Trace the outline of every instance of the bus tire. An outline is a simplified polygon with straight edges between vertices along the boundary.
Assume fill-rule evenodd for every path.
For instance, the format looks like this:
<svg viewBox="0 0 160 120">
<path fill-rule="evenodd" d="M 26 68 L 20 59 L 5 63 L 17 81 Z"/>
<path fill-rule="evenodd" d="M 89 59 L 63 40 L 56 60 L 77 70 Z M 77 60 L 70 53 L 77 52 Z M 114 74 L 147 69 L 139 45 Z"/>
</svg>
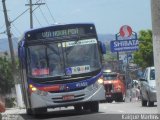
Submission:
<svg viewBox="0 0 160 120">
<path fill-rule="evenodd" d="M 98 112 L 99 110 L 99 102 L 91 102 L 90 104 L 90 108 L 91 112 Z"/>
<path fill-rule="evenodd" d="M 153 107 L 154 106 L 154 102 L 150 101 L 148 101 L 148 105 L 149 107 Z"/>
<path fill-rule="evenodd" d="M 147 106 L 147 100 L 144 100 L 142 97 L 141 102 L 142 106 Z"/>
<path fill-rule="evenodd" d="M 32 110 L 34 116 L 35 115 L 41 115 L 46 113 L 47 112 L 47 108 L 36 108 Z"/>
<path fill-rule="evenodd" d="M 32 109 L 30 108 L 26 108 L 26 111 L 27 115 L 31 115 L 32 113 Z"/>
<path fill-rule="evenodd" d="M 90 109 L 90 105 L 87 101 L 87 103 L 84 103 L 83 108 L 83 110 L 89 110 Z"/>
</svg>

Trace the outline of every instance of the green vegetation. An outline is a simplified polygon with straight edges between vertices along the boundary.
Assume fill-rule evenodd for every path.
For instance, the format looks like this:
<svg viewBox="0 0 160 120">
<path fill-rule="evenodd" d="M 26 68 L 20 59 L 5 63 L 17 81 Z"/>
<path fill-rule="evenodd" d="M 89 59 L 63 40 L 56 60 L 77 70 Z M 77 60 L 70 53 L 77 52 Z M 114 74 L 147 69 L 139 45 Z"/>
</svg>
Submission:
<svg viewBox="0 0 160 120">
<path fill-rule="evenodd" d="M 8 107 L 12 107 L 15 106 L 15 97 L 11 96 L 10 95 L 12 88 L 16 87 L 14 85 L 14 81 L 12 73 L 12 64 L 11 60 L 7 54 L 6 52 L 3 57 L 2 55 L 0 58 L 0 95 L 2 95 L 4 97 L 5 101 L 5 105 L 8 109 Z M 18 59 L 16 62 L 16 70 L 17 72 L 18 70 Z M 18 71 L 17 73 L 16 71 L 16 75 L 18 76 L 15 76 L 19 79 L 18 77 L 19 77 Z"/>
<path fill-rule="evenodd" d="M 6 56 L 8 55 L 3 56 L 5 57 L 0 57 L 0 92 L 3 96 L 4 95 L 11 92 L 11 88 L 15 87 L 14 86 L 14 83 L 12 73 L 11 66 L 11 62 Z"/>
<path fill-rule="evenodd" d="M 117 53 L 112 53 L 110 50 L 110 44 L 106 44 L 106 54 L 104 55 L 104 59 L 106 62 L 111 61 L 117 60 Z"/>
<path fill-rule="evenodd" d="M 153 51 L 153 47 L 152 40 L 153 42 L 152 37 L 152 31 L 150 30 L 141 30 L 139 33 L 139 39 L 138 37 L 139 41 L 139 50 L 135 52 L 134 53 L 134 63 L 135 63 L 139 66 L 143 68 L 146 68 L 148 66 L 153 66 L 154 64 Z"/>
</svg>

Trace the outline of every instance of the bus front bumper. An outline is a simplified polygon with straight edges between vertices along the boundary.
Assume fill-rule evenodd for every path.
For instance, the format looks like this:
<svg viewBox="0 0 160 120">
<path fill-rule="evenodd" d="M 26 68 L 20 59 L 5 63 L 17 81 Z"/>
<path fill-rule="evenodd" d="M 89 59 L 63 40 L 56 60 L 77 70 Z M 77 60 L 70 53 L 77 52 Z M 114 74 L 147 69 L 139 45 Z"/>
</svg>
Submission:
<svg viewBox="0 0 160 120">
<path fill-rule="evenodd" d="M 105 93 L 104 86 L 101 84 L 97 84 L 95 88 L 95 84 L 93 85 L 91 85 L 82 90 L 74 91 L 70 92 L 56 93 L 47 92 L 47 96 L 46 94 L 45 96 L 34 93 L 31 96 L 31 104 L 32 108 L 51 108 L 62 107 L 73 106 L 77 104 L 82 104 L 86 102 L 97 101 L 105 100 Z"/>
</svg>

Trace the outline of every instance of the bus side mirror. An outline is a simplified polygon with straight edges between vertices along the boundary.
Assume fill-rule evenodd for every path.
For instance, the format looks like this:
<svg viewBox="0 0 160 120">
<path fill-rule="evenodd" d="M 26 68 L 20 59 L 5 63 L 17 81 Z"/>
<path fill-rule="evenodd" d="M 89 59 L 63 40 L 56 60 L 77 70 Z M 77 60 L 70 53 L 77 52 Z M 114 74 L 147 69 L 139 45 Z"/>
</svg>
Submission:
<svg viewBox="0 0 160 120">
<path fill-rule="evenodd" d="M 18 49 L 18 56 L 22 59 L 26 58 L 25 57 L 24 53 L 25 54 L 24 42 L 23 41 L 19 44 Z"/>
<path fill-rule="evenodd" d="M 100 45 L 99 43 L 101 51 L 102 54 L 106 54 L 106 48 L 105 44 L 100 41 L 99 40 Z"/>
</svg>

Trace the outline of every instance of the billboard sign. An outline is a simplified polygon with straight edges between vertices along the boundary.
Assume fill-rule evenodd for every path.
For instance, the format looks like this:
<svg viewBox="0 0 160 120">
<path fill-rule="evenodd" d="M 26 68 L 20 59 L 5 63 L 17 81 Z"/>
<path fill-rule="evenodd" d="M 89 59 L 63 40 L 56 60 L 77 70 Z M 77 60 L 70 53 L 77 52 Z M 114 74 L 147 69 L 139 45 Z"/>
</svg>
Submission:
<svg viewBox="0 0 160 120">
<path fill-rule="evenodd" d="M 111 52 L 115 52 L 130 51 L 134 51 L 139 49 L 139 41 L 135 39 L 131 39 L 129 40 L 118 40 L 112 41 L 110 42 Z"/>
<path fill-rule="evenodd" d="M 125 25 L 121 27 L 119 32 L 121 37 L 130 37 L 132 34 L 132 28 L 130 26 L 126 25 Z"/>
<path fill-rule="evenodd" d="M 119 33 L 116 34 L 116 40 L 110 42 L 111 53 L 112 52 L 122 52 L 131 51 L 135 51 L 139 49 L 139 42 L 137 38 L 137 33 L 133 32 L 131 27 L 127 25 L 123 25 L 120 29 Z"/>
</svg>

